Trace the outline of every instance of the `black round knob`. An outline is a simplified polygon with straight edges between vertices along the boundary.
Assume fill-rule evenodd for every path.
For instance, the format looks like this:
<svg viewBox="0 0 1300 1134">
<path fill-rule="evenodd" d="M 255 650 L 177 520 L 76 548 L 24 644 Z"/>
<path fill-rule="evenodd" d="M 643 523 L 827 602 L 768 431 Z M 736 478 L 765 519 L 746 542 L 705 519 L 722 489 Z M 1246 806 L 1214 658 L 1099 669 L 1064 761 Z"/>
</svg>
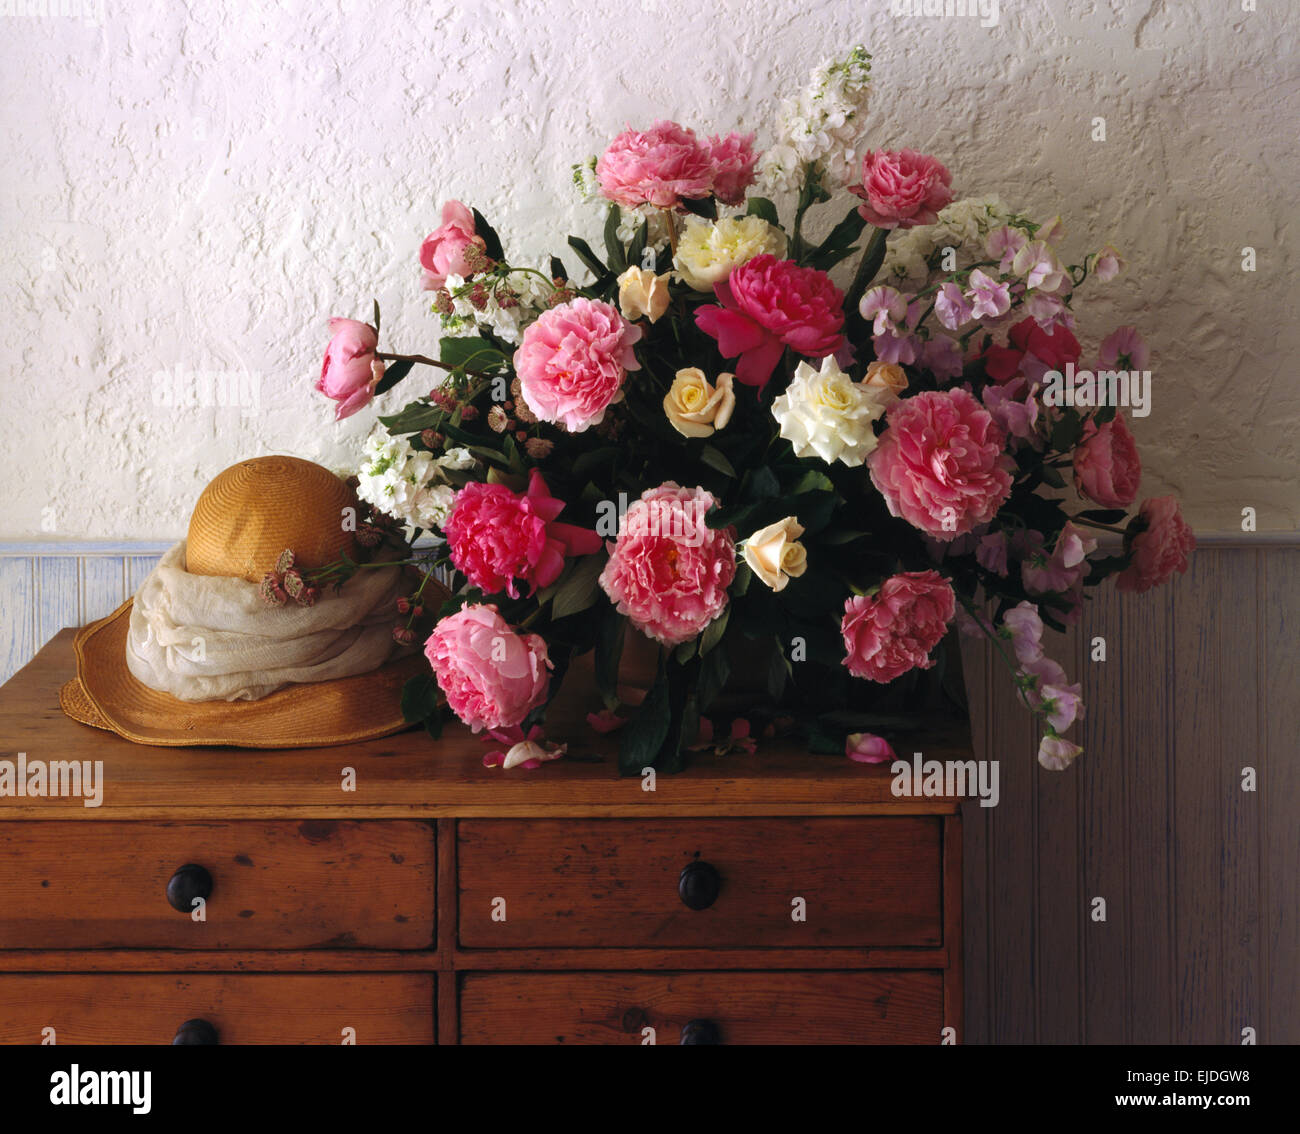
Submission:
<svg viewBox="0 0 1300 1134">
<path fill-rule="evenodd" d="M 208 899 L 213 889 L 213 878 L 203 866 L 191 863 L 178 868 L 167 883 L 166 896 L 170 905 L 179 912 L 192 913 L 194 898 Z"/>
<path fill-rule="evenodd" d="M 217 1030 L 210 1022 L 201 1018 L 195 1018 L 186 1021 L 179 1027 L 172 1041 L 172 1045 L 217 1045 L 219 1041 Z"/>
<path fill-rule="evenodd" d="M 679 878 L 679 895 L 684 904 L 694 910 L 702 910 L 712 905 L 718 896 L 721 885 L 721 878 L 716 868 L 706 862 L 697 860 L 691 862 L 683 869 Z"/>
<path fill-rule="evenodd" d="M 703 1045 L 718 1045 L 722 1043 L 720 1031 L 714 1022 L 706 1019 L 696 1019 L 690 1021 L 683 1026 L 681 1034 L 680 1045 L 698 1044 Z"/>
</svg>

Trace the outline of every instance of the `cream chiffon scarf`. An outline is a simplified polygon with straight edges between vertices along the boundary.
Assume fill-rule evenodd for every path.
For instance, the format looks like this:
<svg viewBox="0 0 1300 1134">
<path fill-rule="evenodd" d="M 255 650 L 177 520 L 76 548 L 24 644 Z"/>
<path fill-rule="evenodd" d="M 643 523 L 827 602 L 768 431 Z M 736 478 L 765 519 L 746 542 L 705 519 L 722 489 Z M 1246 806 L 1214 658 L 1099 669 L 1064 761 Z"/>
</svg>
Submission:
<svg viewBox="0 0 1300 1134">
<path fill-rule="evenodd" d="M 314 606 L 267 606 L 260 597 L 258 585 L 239 578 L 191 575 L 184 569 L 186 544 L 183 540 L 167 552 L 136 593 L 130 617 L 125 660 L 131 672 L 143 684 L 186 701 L 257 700 L 289 684 L 319 682 L 369 672 L 403 649 L 395 645 L 391 632 L 396 619 L 395 599 L 406 590 L 399 568 L 358 571 L 339 592 L 325 588 Z"/>
</svg>

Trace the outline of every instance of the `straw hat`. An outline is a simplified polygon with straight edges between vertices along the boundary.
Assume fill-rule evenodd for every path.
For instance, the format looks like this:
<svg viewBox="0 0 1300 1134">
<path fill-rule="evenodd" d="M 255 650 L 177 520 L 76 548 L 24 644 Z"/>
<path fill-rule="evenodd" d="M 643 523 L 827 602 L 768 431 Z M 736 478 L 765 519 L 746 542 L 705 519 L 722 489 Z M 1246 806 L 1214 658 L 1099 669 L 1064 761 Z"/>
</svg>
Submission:
<svg viewBox="0 0 1300 1134">
<path fill-rule="evenodd" d="M 253 748 L 291 748 L 341 744 L 387 735 L 408 727 L 400 711 L 401 688 L 410 677 L 427 672 L 427 663 L 419 651 L 395 657 L 369 672 L 316 683 L 288 685 L 258 700 L 186 701 L 143 684 L 128 668 L 126 657 L 132 599 L 108 616 L 81 629 L 75 637 L 77 676 L 60 690 L 60 707 L 71 718 L 142 744 L 169 746 L 224 745 Z M 228 577 L 258 584 L 285 549 L 292 549 L 299 569 L 319 568 L 347 554 L 357 558 L 354 536 L 340 521 L 343 509 L 357 506 L 353 489 L 325 468 L 298 458 L 275 456 L 244 461 L 225 470 L 205 488 L 192 512 L 183 567 L 190 575 Z M 425 588 L 426 603 L 436 609 L 447 593 L 432 581 Z"/>
</svg>

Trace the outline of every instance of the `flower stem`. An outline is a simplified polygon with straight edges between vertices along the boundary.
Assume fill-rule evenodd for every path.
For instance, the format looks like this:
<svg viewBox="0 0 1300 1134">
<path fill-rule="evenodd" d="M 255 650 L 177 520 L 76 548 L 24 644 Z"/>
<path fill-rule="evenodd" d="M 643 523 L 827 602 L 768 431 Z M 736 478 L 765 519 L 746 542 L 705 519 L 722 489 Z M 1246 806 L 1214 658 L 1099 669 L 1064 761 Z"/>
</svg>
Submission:
<svg viewBox="0 0 1300 1134">
<path fill-rule="evenodd" d="M 409 361 L 439 368 L 449 372 L 459 371 L 471 376 L 489 379 L 493 377 L 486 372 L 459 367 L 419 354 L 408 354 L 388 353 L 376 351 L 374 356 L 381 361 Z"/>
</svg>

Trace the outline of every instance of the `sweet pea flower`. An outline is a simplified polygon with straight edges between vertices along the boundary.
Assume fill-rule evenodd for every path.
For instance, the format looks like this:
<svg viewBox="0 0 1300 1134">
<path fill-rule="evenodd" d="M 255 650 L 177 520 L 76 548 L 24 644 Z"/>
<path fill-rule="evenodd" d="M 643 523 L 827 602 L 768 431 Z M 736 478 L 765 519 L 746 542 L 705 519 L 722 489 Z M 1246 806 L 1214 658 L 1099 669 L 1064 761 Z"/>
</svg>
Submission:
<svg viewBox="0 0 1300 1134">
<path fill-rule="evenodd" d="M 1006 532 L 986 533 L 980 540 L 975 552 L 977 562 L 987 570 L 1002 577 L 1006 577 L 1008 570 L 1008 551 Z"/>
<path fill-rule="evenodd" d="M 1041 328 L 1050 329 L 1059 324 L 1067 325 L 1066 320 L 1069 313 L 1063 302 L 1058 296 L 1036 291 L 1031 294 L 1025 302 L 1025 310 Z"/>
<path fill-rule="evenodd" d="M 863 318 L 872 320 L 875 334 L 880 335 L 893 331 L 903 323 L 908 314 L 910 297 L 904 295 L 894 288 L 886 285 L 880 285 L 867 289 L 859 303 L 859 312 Z"/>
<path fill-rule="evenodd" d="M 916 364 L 928 370 L 937 378 L 951 380 L 961 376 L 964 368 L 964 362 L 959 344 L 947 335 L 935 335 L 925 341 L 916 360 Z"/>
<path fill-rule="evenodd" d="M 337 402 L 336 420 L 341 420 L 359 411 L 372 400 L 374 385 L 383 372 L 382 364 L 374 358 L 378 340 L 375 328 L 360 321 L 342 318 L 331 318 L 328 325 L 332 335 L 323 361 L 321 373 L 315 388 L 329 398 Z"/>
<path fill-rule="evenodd" d="M 1066 236 L 1067 231 L 1059 213 L 1051 220 L 1039 226 L 1035 237 L 1052 245 L 1058 244 Z"/>
<path fill-rule="evenodd" d="M 1056 735 L 1047 735 L 1042 738 L 1038 755 L 1038 761 L 1045 769 L 1057 771 L 1065 770 L 1075 758 L 1084 752 L 1081 747 Z"/>
<path fill-rule="evenodd" d="M 851 761 L 873 764 L 891 762 L 898 757 L 886 739 L 878 735 L 866 732 L 848 734 L 845 743 L 845 754 Z"/>
<path fill-rule="evenodd" d="M 1023 666 L 1037 662 L 1044 657 L 1041 641 L 1043 626 L 1037 606 L 1027 601 L 1023 601 L 1004 613 L 1002 619 L 1002 626 L 1010 640 L 1018 662 Z"/>
<path fill-rule="evenodd" d="M 1044 555 L 1041 547 L 1021 562 L 1021 576 L 1026 590 L 1031 594 L 1042 594 L 1071 591 L 1081 579 L 1087 555 L 1096 550 L 1097 540 L 1085 536 L 1068 520 L 1060 533 L 1051 556 Z"/>
<path fill-rule="evenodd" d="M 941 324 L 949 330 L 957 330 L 975 315 L 973 304 L 967 299 L 960 286 L 952 282 L 945 282 L 940 288 L 934 299 L 935 313 Z M 977 294 L 976 301 L 980 300 Z"/>
<path fill-rule="evenodd" d="M 1108 244 L 1090 258 L 1089 267 L 1092 275 L 1100 282 L 1108 282 L 1119 274 L 1126 267 L 1126 262 L 1113 245 Z"/>
<path fill-rule="evenodd" d="M 999 426 L 1009 435 L 1037 446 L 1039 440 L 1036 428 L 1039 404 L 1033 390 L 1026 393 L 1027 383 L 1024 378 L 1018 377 L 1003 385 L 987 385 L 982 392 L 983 403 Z"/>
<path fill-rule="evenodd" d="M 1141 370 L 1146 367 L 1150 357 L 1149 348 L 1134 325 L 1125 325 L 1118 328 L 1104 339 L 1099 349 L 1098 358 L 1098 368 L 1112 369 L 1118 364 L 1119 368 L 1129 370 Z"/>
<path fill-rule="evenodd" d="M 999 318 L 1009 311 L 1011 303 L 1008 285 L 989 276 L 980 269 L 974 269 L 971 274 L 968 283 L 970 299 L 969 317 L 980 319 Z"/>
<path fill-rule="evenodd" d="M 1034 240 L 1023 245 L 1014 255 L 1011 268 L 1015 274 L 1022 277 L 1029 288 L 1049 292 L 1057 292 L 1066 282 L 1068 277 L 1053 248 L 1043 240 Z"/>
<path fill-rule="evenodd" d="M 1028 237 L 1022 230 L 1006 226 L 991 230 L 986 239 L 986 249 L 989 257 L 999 259 L 999 274 L 1007 274 L 1010 270 L 1016 254 L 1028 241 Z"/>
</svg>

